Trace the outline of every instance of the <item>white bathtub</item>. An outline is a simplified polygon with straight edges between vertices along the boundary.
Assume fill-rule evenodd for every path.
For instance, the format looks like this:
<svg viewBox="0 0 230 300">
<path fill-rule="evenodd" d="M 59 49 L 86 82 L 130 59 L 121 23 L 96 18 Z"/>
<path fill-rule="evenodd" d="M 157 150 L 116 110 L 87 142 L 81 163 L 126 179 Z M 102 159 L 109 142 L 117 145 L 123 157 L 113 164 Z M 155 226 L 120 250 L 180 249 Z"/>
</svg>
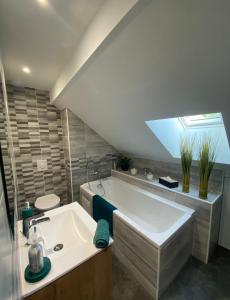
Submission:
<svg viewBox="0 0 230 300">
<path fill-rule="evenodd" d="M 147 291 L 152 295 L 152 299 L 158 299 L 175 277 L 191 255 L 192 247 L 193 225 L 193 210 L 164 198 L 158 196 L 136 186 L 123 181 L 115 177 L 110 177 L 102 180 L 102 189 L 97 181 L 86 183 L 81 186 L 81 204 L 92 216 L 92 197 L 96 194 L 100 195 L 118 209 L 113 212 L 114 240 L 113 250 L 116 256 L 122 261 L 126 268 L 132 272 Z"/>
<path fill-rule="evenodd" d="M 190 218 L 194 211 L 191 209 L 175 203 L 146 191 L 131 184 L 125 182 L 115 177 L 110 177 L 102 180 L 103 189 L 98 187 L 98 181 L 96 181 L 84 184 L 81 188 L 83 189 L 93 196 L 94 194 L 102 195 L 104 199 L 113 204 L 118 210 L 114 212 L 114 213 L 119 215 L 133 226 L 158 247 L 163 245 L 166 240 L 186 222 Z"/>
</svg>

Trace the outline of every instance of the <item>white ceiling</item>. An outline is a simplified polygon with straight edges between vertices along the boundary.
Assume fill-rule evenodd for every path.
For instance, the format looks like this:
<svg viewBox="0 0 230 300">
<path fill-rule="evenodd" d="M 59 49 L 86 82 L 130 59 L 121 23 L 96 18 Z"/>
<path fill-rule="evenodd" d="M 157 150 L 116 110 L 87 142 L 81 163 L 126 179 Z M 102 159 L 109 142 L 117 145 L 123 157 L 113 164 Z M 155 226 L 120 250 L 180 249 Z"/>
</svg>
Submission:
<svg viewBox="0 0 230 300">
<path fill-rule="evenodd" d="M 118 150 L 140 156 L 150 157 L 161 160 L 170 160 L 170 155 L 153 135 L 144 122 L 148 120 L 214 112 L 222 112 L 227 132 L 230 136 L 230 36 L 229 32 L 230 24 L 230 0 L 167 0 L 161 1 L 153 0 L 151 1 L 141 1 L 136 6 L 102 44 L 56 100 L 55 104 L 61 108 L 67 106 L 90 126 L 100 134 Z"/>
<path fill-rule="evenodd" d="M 6 78 L 17 84 L 45 89 L 50 89 L 65 66 L 73 54 L 83 33 L 105 1 L 106 0 L 42 0 L 11 0 L 0 0 L 0 46 L 3 58 L 5 68 Z M 27 66 L 31 69 L 31 74 L 23 74 L 22 69 L 23 64 Z"/>
</svg>

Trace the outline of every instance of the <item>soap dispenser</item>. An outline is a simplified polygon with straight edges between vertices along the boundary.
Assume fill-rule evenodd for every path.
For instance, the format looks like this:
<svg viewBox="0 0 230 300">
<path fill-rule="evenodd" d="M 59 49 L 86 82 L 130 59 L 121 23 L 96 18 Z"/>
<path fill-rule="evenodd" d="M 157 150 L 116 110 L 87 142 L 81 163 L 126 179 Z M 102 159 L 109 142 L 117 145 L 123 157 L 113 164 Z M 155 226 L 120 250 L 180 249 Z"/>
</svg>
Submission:
<svg viewBox="0 0 230 300">
<path fill-rule="evenodd" d="M 29 202 L 27 202 L 26 201 L 25 206 L 22 210 L 22 214 L 23 226 L 23 232 L 24 236 L 28 237 L 26 236 L 28 232 L 28 231 L 26 227 L 27 226 L 26 221 L 26 219 L 32 217 L 34 212 L 32 206 L 31 208 Z"/>
<path fill-rule="evenodd" d="M 40 241 L 39 236 L 38 238 L 37 227 L 35 226 L 34 225 L 33 230 L 31 241 L 32 244 L 29 250 L 28 257 L 29 255 L 29 268 L 31 273 L 36 274 L 42 271 L 44 266 L 43 248 L 41 244 L 39 243 Z"/>
<path fill-rule="evenodd" d="M 30 239 L 32 244 L 30 248 L 28 253 L 29 263 L 25 269 L 24 273 L 24 277 L 27 282 L 32 283 L 38 282 L 38 281 L 43 279 L 46 275 L 47 276 L 51 269 L 51 262 L 49 258 L 43 256 L 43 248 L 41 244 L 40 245 L 41 240 L 44 244 L 42 237 L 38 234 L 37 229 L 39 229 L 35 226 L 34 225 L 31 229 Z"/>
</svg>

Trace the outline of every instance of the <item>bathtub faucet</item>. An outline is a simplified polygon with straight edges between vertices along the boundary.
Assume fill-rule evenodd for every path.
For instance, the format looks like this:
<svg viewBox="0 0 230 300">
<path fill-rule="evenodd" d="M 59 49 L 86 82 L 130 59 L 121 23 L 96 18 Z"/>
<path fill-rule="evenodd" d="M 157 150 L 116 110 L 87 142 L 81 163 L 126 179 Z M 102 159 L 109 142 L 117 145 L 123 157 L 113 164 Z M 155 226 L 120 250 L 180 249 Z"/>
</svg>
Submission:
<svg viewBox="0 0 230 300">
<path fill-rule="evenodd" d="M 93 162 L 91 162 L 87 160 L 86 163 L 86 174 L 87 182 L 89 182 L 89 175 L 98 175 L 99 172 L 98 169 L 94 168 L 94 166 Z M 91 164 L 92 166 L 89 165 Z"/>
<path fill-rule="evenodd" d="M 102 169 L 101 171 L 99 167 L 96 168 L 92 166 L 91 171 L 90 173 L 89 170 L 89 164 L 90 164 L 89 160 L 86 160 L 86 177 L 88 185 L 91 191 L 89 176 L 89 175 L 93 175 L 98 177 L 97 178 L 99 182 L 97 186 L 97 187 L 101 189 L 102 187 L 103 189 L 104 190 L 101 179 L 101 172 L 105 171 Z M 103 194 L 104 196 L 105 192 L 105 190 Z"/>
</svg>

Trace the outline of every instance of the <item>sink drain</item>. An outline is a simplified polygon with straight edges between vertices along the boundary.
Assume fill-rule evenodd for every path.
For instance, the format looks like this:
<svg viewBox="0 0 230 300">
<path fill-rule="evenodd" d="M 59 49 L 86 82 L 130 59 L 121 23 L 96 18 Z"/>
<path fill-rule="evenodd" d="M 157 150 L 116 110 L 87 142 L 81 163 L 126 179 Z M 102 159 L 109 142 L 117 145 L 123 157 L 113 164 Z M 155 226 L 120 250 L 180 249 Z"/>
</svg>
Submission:
<svg viewBox="0 0 230 300">
<path fill-rule="evenodd" d="M 63 248 L 63 244 L 58 244 L 54 246 L 53 250 L 57 252 L 58 251 L 59 251 Z"/>
</svg>

